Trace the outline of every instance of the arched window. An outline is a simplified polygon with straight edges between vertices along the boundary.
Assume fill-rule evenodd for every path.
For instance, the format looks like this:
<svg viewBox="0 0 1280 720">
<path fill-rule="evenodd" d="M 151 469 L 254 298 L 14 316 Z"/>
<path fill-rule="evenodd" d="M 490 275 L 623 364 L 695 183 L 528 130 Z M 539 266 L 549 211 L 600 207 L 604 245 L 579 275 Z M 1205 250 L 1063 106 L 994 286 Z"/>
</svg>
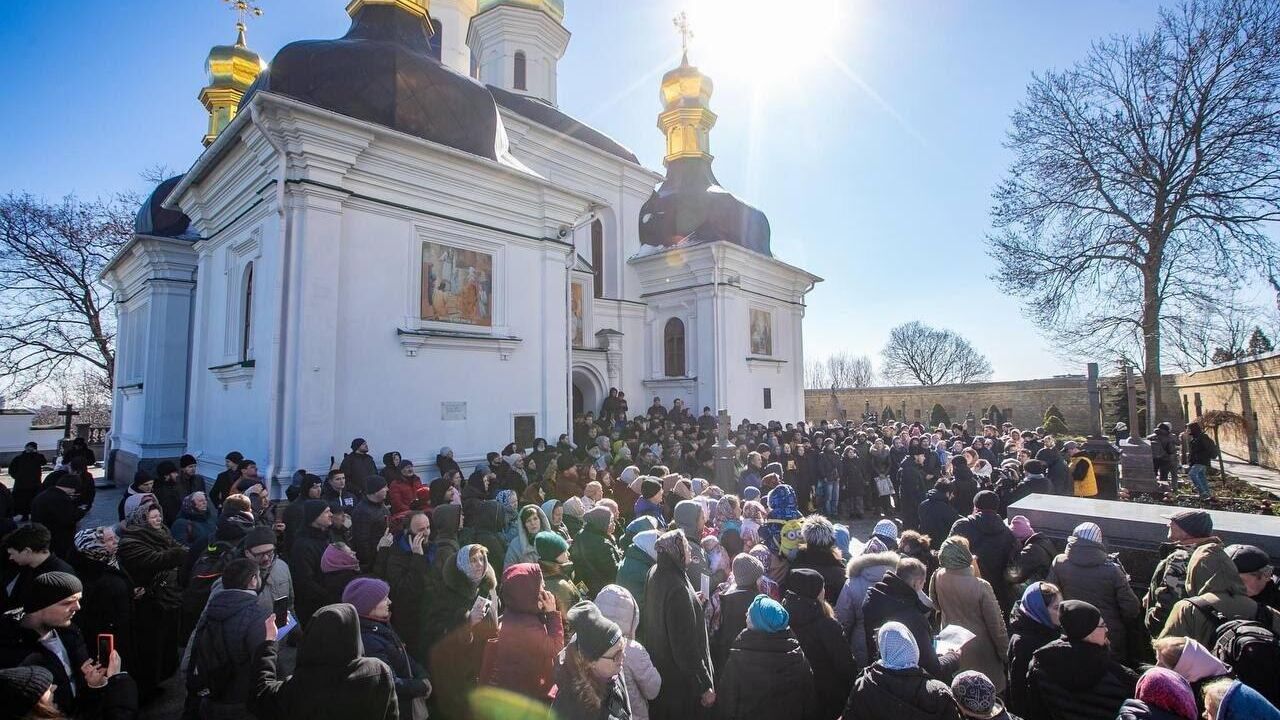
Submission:
<svg viewBox="0 0 1280 720">
<path fill-rule="evenodd" d="M 254 264 L 251 260 L 247 265 L 244 272 L 244 279 L 242 291 L 243 304 L 241 320 L 241 362 L 251 360 L 253 355 L 252 340 L 253 296 L 254 270 Z"/>
<path fill-rule="evenodd" d="M 438 61 L 442 59 L 443 34 L 443 27 L 441 21 L 434 18 L 430 20 L 432 33 L 429 40 L 429 53 Z"/>
<path fill-rule="evenodd" d="M 682 377 L 686 375 L 685 362 L 685 325 L 682 320 L 673 317 L 666 322 L 664 329 L 664 375 L 670 377 Z"/>
<path fill-rule="evenodd" d="M 604 298 L 604 266 L 603 227 L 602 222 L 598 219 L 591 224 L 591 261 L 594 277 L 594 298 Z"/>
<path fill-rule="evenodd" d="M 514 58 L 514 88 L 518 90 L 527 90 L 527 79 L 526 56 L 523 51 L 516 51 Z"/>
</svg>

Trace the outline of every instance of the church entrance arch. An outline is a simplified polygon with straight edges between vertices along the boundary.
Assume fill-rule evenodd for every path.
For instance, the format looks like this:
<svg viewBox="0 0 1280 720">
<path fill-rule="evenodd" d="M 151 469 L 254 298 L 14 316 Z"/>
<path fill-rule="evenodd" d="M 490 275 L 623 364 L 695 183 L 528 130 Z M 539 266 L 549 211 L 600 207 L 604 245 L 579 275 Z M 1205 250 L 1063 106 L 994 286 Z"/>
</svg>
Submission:
<svg viewBox="0 0 1280 720">
<path fill-rule="evenodd" d="M 585 365 L 574 365 L 572 372 L 573 411 L 575 415 L 587 412 L 599 413 L 605 394 L 604 382 L 595 369 Z"/>
</svg>

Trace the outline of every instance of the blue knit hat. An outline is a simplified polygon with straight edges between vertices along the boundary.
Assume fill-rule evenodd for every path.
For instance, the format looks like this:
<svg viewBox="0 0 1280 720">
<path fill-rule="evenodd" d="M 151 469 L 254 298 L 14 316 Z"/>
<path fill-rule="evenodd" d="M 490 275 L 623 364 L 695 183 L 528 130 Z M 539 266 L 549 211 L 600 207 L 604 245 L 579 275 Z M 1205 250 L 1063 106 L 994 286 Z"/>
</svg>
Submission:
<svg viewBox="0 0 1280 720">
<path fill-rule="evenodd" d="M 787 628 L 789 621 L 789 613 L 783 606 L 766 595 L 760 594 L 755 597 L 748 609 L 748 619 L 752 627 L 763 632 L 772 633 L 781 632 Z"/>
<path fill-rule="evenodd" d="M 916 667 L 919 661 L 920 650 L 910 630 L 900 622 L 887 622 L 878 630 L 877 641 L 882 663 L 887 669 L 900 670 Z"/>
<path fill-rule="evenodd" d="M 877 522 L 873 529 L 872 534 L 878 536 L 896 541 L 898 538 L 898 526 L 893 520 L 886 518 Z"/>
</svg>

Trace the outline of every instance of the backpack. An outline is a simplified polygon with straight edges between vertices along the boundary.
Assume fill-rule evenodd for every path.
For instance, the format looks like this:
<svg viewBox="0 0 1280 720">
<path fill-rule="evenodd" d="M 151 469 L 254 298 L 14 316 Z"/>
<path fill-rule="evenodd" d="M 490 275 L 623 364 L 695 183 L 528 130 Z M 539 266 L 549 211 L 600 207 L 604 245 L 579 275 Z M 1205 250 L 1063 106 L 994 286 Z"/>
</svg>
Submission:
<svg viewBox="0 0 1280 720">
<path fill-rule="evenodd" d="M 1258 602 L 1255 617 L 1250 620 L 1241 619 L 1229 620 L 1218 610 L 1200 597 L 1191 598 L 1189 602 L 1207 616 L 1215 625 L 1214 641 L 1210 649 L 1216 657 L 1234 670 L 1238 679 L 1263 695 L 1274 704 L 1280 700 L 1280 640 L 1273 627 L 1271 610 L 1265 605 Z"/>
<path fill-rule="evenodd" d="M 224 540 L 210 543 L 193 565 L 187 584 L 182 593 L 182 609 L 192 617 L 198 617 L 207 603 L 214 583 L 220 578 L 226 566 L 238 556 L 235 545 Z"/>
</svg>

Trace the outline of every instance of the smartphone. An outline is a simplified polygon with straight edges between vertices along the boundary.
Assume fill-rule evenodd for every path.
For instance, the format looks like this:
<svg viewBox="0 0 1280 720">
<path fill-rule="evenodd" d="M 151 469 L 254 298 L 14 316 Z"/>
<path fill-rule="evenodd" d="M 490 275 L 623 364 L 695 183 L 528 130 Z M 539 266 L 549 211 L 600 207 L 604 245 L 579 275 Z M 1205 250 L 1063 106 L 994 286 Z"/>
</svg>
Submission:
<svg viewBox="0 0 1280 720">
<path fill-rule="evenodd" d="M 114 638 L 113 634 L 104 633 L 97 635 L 97 662 L 104 667 L 106 667 L 114 650 Z"/>
<path fill-rule="evenodd" d="M 288 604 L 289 598 L 287 596 L 274 599 L 273 608 L 275 616 L 275 621 L 278 628 L 285 626 L 288 622 Z"/>
<path fill-rule="evenodd" d="M 487 598 L 481 597 L 477 597 L 475 602 L 473 605 L 473 610 L 480 610 L 484 616 L 488 614 L 490 607 L 490 602 Z"/>
</svg>

